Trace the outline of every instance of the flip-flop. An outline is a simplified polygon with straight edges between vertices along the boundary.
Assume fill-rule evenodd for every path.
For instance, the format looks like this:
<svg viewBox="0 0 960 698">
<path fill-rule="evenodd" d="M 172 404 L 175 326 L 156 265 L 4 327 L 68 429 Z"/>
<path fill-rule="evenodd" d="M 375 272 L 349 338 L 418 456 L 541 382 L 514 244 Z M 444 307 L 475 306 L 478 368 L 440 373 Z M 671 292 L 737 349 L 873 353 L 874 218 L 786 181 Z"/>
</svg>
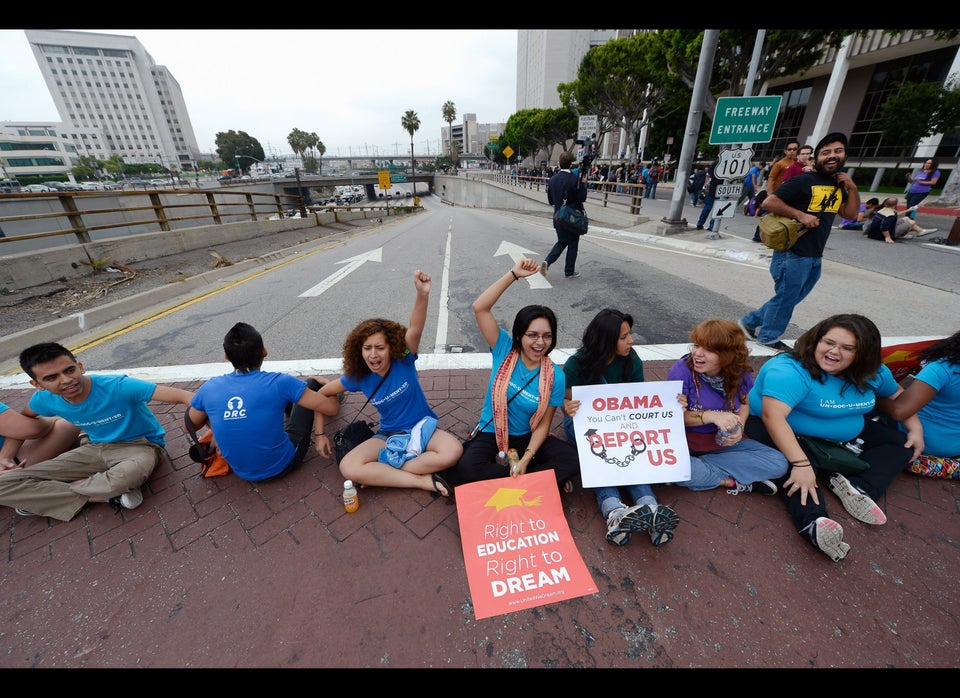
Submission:
<svg viewBox="0 0 960 698">
<path fill-rule="evenodd" d="M 441 477 L 438 473 L 432 473 L 431 477 L 434 489 L 439 497 L 449 498 L 453 494 L 453 489 L 446 480 Z M 440 490 L 441 486 L 446 491 L 446 495 Z"/>
</svg>

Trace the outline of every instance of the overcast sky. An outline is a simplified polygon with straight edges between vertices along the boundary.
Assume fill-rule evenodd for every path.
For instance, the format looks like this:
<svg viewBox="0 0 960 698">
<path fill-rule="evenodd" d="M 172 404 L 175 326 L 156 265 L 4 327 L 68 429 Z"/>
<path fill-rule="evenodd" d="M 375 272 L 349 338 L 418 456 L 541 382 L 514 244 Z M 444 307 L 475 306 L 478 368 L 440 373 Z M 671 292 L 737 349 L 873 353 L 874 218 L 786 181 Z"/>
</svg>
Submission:
<svg viewBox="0 0 960 698">
<path fill-rule="evenodd" d="M 258 30 L 161 29 L 83 30 L 135 36 L 157 64 L 166 66 L 180 85 L 201 153 L 213 150 L 217 131 L 244 131 L 260 141 L 267 156 L 291 152 L 286 140 L 293 127 L 317 134 L 330 155 L 371 154 L 408 155 L 411 137 L 400 125 L 406 110 L 415 110 L 422 124 L 414 136 L 415 152 L 439 153 L 443 104 L 449 100 L 456 105 L 458 124 L 465 113 L 474 113 L 479 123 L 505 122 L 516 110 L 517 30 L 408 29 Z M 0 29 L 0 121 L 59 121 L 59 117 L 23 31 Z"/>
</svg>

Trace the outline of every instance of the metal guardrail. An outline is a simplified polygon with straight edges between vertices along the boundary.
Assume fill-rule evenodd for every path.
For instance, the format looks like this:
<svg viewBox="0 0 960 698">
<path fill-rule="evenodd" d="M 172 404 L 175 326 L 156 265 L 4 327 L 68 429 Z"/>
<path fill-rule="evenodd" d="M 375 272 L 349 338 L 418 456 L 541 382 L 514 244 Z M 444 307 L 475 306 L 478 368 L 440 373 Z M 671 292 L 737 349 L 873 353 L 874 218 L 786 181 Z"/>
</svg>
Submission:
<svg viewBox="0 0 960 698">
<path fill-rule="evenodd" d="M 631 215 L 639 215 L 645 185 L 626 182 L 602 182 L 594 180 L 588 180 L 588 202 L 606 207 L 611 206 L 622 207 Z M 542 177 L 535 177 L 505 173 L 486 173 L 480 176 L 509 186 L 546 192 L 548 178 Z"/>
<path fill-rule="evenodd" d="M 239 218 L 255 221 L 274 216 L 285 217 L 285 210 L 293 207 L 302 212 L 305 208 L 301 196 L 288 194 L 235 191 L 186 189 L 148 190 L 139 191 L 39 192 L 0 195 L 0 211 L 14 203 L 41 204 L 32 212 L 14 215 L 0 215 L 0 244 L 43 238 L 72 235 L 79 244 L 92 242 L 90 234 L 97 231 L 118 230 L 132 226 L 148 226 L 160 231 L 171 231 L 179 222 L 198 221 L 217 225 L 234 222 Z M 120 205 L 107 208 L 83 206 L 92 197 L 118 199 Z M 38 222 L 50 221 L 50 229 L 37 232 L 16 232 L 38 227 Z M 53 210 L 52 201 L 58 202 L 61 210 Z M 143 205 L 133 197 L 146 201 Z"/>
</svg>

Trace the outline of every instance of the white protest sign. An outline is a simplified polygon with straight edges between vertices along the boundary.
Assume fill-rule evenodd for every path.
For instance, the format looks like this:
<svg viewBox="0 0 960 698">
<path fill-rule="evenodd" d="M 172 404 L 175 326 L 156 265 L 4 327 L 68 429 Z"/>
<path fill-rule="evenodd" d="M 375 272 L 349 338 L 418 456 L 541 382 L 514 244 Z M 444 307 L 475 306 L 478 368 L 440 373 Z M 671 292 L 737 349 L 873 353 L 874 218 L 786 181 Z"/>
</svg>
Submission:
<svg viewBox="0 0 960 698">
<path fill-rule="evenodd" d="M 690 461 L 683 420 L 683 410 L 676 397 L 682 390 L 682 381 L 656 381 L 648 382 L 573 386 L 572 397 L 581 403 L 574 419 L 575 442 L 580 462 L 582 483 L 585 488 L 686 481 L 690 478 Z"/>
</svg>

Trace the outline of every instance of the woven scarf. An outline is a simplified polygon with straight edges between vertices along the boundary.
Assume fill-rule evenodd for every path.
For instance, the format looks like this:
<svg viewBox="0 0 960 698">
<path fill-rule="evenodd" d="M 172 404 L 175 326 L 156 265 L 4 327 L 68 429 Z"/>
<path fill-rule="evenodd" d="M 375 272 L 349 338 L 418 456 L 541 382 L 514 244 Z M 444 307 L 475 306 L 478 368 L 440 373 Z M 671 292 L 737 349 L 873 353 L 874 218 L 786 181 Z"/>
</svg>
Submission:
<svg viewBox="0 0 960 698">
<path fill-rule="evenodd" d="M 494 379 L 492 391 L 492 402 L 493 418 L 497 443 L 499 450 L 508 451 L 508 402 L 507 391 L 510 377 L 520 356 L 518 350 L 512 349 L 501 364 Z M 539 404 L 530 421 L 531 433 L 537 427 L 544 415 L 548 406 L 553 383 L 553 364 L 548 356 L 543 356 L 541 360 L 539 379 Z"/>
</svg>

